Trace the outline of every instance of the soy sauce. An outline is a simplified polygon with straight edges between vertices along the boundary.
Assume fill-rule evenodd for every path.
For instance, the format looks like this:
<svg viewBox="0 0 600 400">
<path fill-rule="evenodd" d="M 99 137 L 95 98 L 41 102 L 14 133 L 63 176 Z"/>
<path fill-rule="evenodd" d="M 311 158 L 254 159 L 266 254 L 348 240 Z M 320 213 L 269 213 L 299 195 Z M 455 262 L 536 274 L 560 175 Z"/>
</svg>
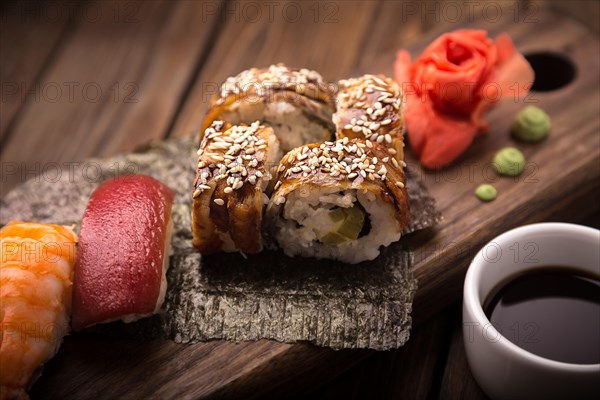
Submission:
<svg viewBox="0 0 600 400">
<path fill-rule="evenodd" d="M 497 286 L 490 294 L 484 303 L 484 312 L 494 327 L 506 338 L 520 347 L 530 352 L 546 358 L 567 363 L 586 364 L 600 363 L 600 283 L 597 278 L 585 275 L 571 268 L 552 266 L 513 276 Z"/>
</svg>

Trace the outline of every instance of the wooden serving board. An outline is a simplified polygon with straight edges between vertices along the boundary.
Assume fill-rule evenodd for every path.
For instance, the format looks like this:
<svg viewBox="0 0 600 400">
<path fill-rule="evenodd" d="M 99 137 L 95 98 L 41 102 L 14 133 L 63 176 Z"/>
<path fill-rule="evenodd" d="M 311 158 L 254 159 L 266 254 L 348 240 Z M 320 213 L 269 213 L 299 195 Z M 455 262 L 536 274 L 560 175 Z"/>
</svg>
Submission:
<svg viewBox="0 0 600 400">
<path fill-rule="evenodd" d="M 410 48 L 415 56 L 442 31 L 464 27 L 488 29 L 492 35 L 507 31 L 523 53 L 550 52 L 571 61 L 577 72 L 575 79 L 568 85 L 553 91 L 533 93 L 529 99 L 550 113 L 553 124 L 549 138 L 542 143 L 530 145 L 514 142 L 509 135 L 510 121 L 523 104 L 505 101 L 488 114 L 491 132 L 477 140 L 455 166 L 439 172 L 422 171 L 409 153 L 408 163 L 422 176 L 445 218 L 437 228 L 405 239 L 415 253 L 414 273 L 419 282 L 413 313 L 414 323 L 421 323 L 461 297 L 463 278 L 470 259 L 480 247 L 497 234 L 522 224 L 554 219 L 573 219 L 593 213 L 598 209 L 600 188 L 599 43 L 597 35 L 573 20 L 543 9 L 537 9 L 533 15 L 521 15 L 515 23 L 514 13 L 492 20 L 488 18 L 457 24 L 440 23 L 438 28 L 422 36 L 419 18 L 403 21 L 403 12 L 411 11 L 391 2 L 384 2 L 376 8 L 357 1 L 351 9 L 340 9 L 336 24 L 319 29 L 320 34 L 339 41 L 330 53 L 303 40 L 320 40 L 302 27 L 282 21 L 242 24 L 217 20 L 205 26 L 209 32 L 185 20 L 203 39 L 201 62 L 188 68 L 190 74 L 201 73 L 190 82 L 191 88 L 185 89 L 181 77 L 177 76 L 171 87 L 182 100 L 174 119 L 169 120 L 160 101 L 151 104 L 144 114 L 134 108 L 128 118 L 106 104 L 107 117 L 122 121 L 123 128 L 160 126 L 159 133 L 149 137 L 183 135 L 195 128 L 204 110 L 206 83 L 218 81 L 247 67 L 281 61 L 294 65 L 304 64 L 319 70 L 330 80 L 368 72 L 380 72 L 391 75 L 395 51 L 401 46 Z M 326 376 L 332 376 L 373 352 L 366 351 L 335 351 L 306 344 L 285 344 L 269 341 L 235 344 L 221 341 L 184 345 L 159 341 L 142 342 L 79 334 L 69 336 L 32 391 L 33 398 L 74 399 L 157 398 L 219 398 L 273 396 L 300 396 L 310 390 Z M 489 167 L 494 153 L 508 144 L 521 149 L 531 164 L 519 178 L 497 178 Z M 23 117 L 10 123 L 8 134 L 2 129 L 3 154 L 24 152 L 12 137 L 33 128 L 34 121 Z M 483 204 L 473 196 L 474 187 L 485 181 L 493 181 L 500 194 L 494 202 Z M 108 147 L 97 137 L 95 142 L 70 143 L 81 148 L 97 148 L 99 153 L 128 148 L 115 141 Z M 85 37 L 78 34 L 61 52 L 77 54 Z M 167 33 L 178 33 L 170 14 L 155 21 L 168 27 Z M 171 67 L 162 60 L 147 68 L 153 68 L 148 79 Z M 51 135 L 44 140 L 25 143 L 35 148 L 53 139 Z M 182 47 L 173 47 L 173 58 L 183 58 Z M 151 86 L 154 98 L 167 95 Z M 189 40 L 189 36 L 179 33 L 177 44 Z M 175 12 L 183 19 L 189 16 L 179 7 Z M 49 79 L 60 70 L 56 67 L 47 72 Z M 230 64 L 226 61 L 233 53 L 239 53 Z M 60 150 L 69 153 L 68 141 Z M 135 128 L 142 135 L 149 130 Z M 146 114 L 152 119 L 151 123 L 144 120 Z M 235 47 L 237 37 L 243 44 Z M 78 126 L 88 127 L 93 121 Z M 164 46 L 158 38 L 156 46 Z M 134 66 L 128 66 L 135 75 Z"/>
</svg>

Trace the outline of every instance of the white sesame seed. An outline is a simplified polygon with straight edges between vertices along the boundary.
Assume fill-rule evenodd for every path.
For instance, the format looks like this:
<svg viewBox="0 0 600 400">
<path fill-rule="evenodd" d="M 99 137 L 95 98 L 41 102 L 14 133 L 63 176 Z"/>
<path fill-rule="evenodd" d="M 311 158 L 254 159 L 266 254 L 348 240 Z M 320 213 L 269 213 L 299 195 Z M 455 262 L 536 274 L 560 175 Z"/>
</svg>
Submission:
<svg viewBox="0 0 600 400">
<path fill-rule="evenodd" d="M 224 205 L 224 200 L 219 198 L 217 198 L 213 200 L 217 205 L 222 206 Z"/>
<path fill-rule="evenodd" d="M 233 190 L 233 188 L 229 186 L 224 189 L 224 193 L 228 194 L 232 192 Z"/>
<path fill-rule="evenodd" d="M 222 150 L 226 149 L 230 147 L 228 143 L 220 142 L 215 142 L 211 144 L 211 149 L 214 150 Z"/>
<path fill-rule="evenodd" d="M 393 121 L 390 119 L 386 119 L 382 121 L 381 124 L 383 126 L 390 124 Z"/>
<path fill-rule="evenodd" d="M 201 190 L 197 189 L 193 192 L 193 193 L 192 197 L 195 198 L 199 196 L 201 194 Z"/>
</svg>

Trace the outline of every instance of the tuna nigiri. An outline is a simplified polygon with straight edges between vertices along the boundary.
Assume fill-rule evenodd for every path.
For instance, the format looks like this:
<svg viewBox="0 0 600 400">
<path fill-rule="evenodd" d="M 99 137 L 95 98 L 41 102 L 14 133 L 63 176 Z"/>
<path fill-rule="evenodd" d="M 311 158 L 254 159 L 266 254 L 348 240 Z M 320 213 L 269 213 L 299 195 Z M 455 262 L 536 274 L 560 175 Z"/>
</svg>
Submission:
<svg viewBox="0 0 600 400">
<path fill-rule="evenodd" d="M 158 311 L 164 299 L 166 288 L 166 272 L 168 267 L 171 229 L 171 211 L 174 195 L 170 189 L 152 177 L 141 175 L 130 175 L 103 182 L 92 195 L 82 219 L 74 278 L 72 326 L 76 331 L 92 325 L 121 319 L 128 322 L 150 315 Z"/>
<path fill-rule="evenodd" d="M 0 230 L 1 245 L 0 290 L 0 399 L 12 399 L 27 398 L 26 389 L 37 376 L 36 370 L 56 353 L 64 335 L 68 332 L 73 271 L 75 260 L 75 251 L 76 235 L 71 229 L 63 226 L 34 223 L 11 222 Z"/>
</svg>

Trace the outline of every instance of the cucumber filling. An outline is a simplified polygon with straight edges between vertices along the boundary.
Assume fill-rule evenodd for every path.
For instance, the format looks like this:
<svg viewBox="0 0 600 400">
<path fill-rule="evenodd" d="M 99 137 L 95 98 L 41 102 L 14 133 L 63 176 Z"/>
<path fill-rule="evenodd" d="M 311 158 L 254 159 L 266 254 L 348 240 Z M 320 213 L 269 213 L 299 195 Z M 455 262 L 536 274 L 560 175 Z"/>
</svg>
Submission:
<svg viewBox="0 0 600 400">
<path fill-rule="evenodd" d="M 320 236 L 319 239 L 322 243 L 329 245 L 335 245 L 356 240 L 361 236 L 367 235 L 370 228 L 370 224 L 364 210 L 359 204 L 355 203 L 353 207 L 348 208 L 338 207 L 333 208 L 328 212 L 327 216 L 331 221 L 331 229 Z"/>
</svg>

